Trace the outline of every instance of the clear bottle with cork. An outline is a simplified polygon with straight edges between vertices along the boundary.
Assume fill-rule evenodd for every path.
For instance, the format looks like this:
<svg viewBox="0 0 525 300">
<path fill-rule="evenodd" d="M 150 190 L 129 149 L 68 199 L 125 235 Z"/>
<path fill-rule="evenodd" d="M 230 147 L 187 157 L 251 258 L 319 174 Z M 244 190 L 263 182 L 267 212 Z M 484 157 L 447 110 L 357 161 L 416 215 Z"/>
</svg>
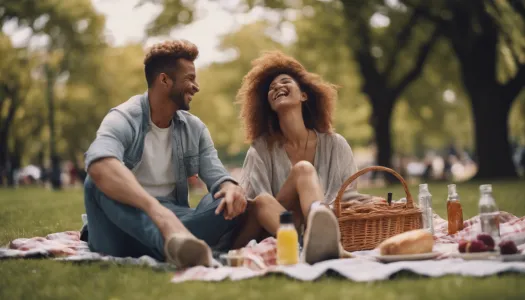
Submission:
<svg viewBox="0 0 525 300">
<path fill-rule="evenodd" d="M 478 206 L 479 207 L 481 230 L 482 232 L 491 235 L 491 236 L 497 244 L 500 240 L 499 217 L 499 210 L 497 206 L 494 198 L 492 194 L 492 185 L 488 184 L 480 185 L 480 194 L 481 194 Z"/>
<path fill-rule="evenodd" d="M 418 197 L 419 207 L 422 211 L 423 228 L 428 230 L 430 233 L 434 234 L 433 221 L 432 200 L 432 196 L 429 191 L 428 184 L 419 184 L 419 192 Z"/>
<path fill-rule="evenodd" d="M 454 234 L 463 229 L 463 214 L 462 207 L 459 196 L 457 192 L 455 184 L 449 184 L 448 187 L 447 211 L 448 221 L 448 235 Z"/>
<path fill-rule="evenodd" d="M 293 220 L 293 214 L 288 211 L 284 211 L 280 216 L 280 226 L 277 232 L 277 263 L 280 265 L 291 265 L 299 263 L 299 250 L 298 233 L 294 225 Z"/>
</svg>

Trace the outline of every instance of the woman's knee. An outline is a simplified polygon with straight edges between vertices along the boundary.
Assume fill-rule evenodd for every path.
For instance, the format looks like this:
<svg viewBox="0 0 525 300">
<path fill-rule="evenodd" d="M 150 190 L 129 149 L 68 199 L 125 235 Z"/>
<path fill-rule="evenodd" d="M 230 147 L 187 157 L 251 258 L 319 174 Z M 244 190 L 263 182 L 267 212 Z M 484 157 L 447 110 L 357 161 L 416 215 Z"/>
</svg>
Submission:
<svg viewBox="0 0 525 300">
<path fill-rule="evenodd" d="M 263 193 L 255 197 L 254 201 L 255 207 L 261 209 L 259 208 L 270 206 L 278 202 L 273 196 L 267 193 Z"/>
<path fill-rule="evenodd" d="M 303 160 L 296 163 L 292 168 L 292 174 L 296 175 L 314 175 L 316 172 L 315 168 L 310 162 L 306 161 Z"/>
</svg>

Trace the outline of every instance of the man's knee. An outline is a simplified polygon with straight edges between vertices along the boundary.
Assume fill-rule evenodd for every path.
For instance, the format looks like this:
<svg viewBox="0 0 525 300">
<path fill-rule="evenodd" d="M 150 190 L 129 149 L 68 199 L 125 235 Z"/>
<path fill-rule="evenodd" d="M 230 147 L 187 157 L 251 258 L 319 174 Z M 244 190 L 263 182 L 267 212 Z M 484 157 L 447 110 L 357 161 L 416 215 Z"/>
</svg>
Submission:
<svg viewBox="0 0 525 300">
<path fill-rule="evenodd" d="M 97 190 L 97 187 L 94 182 L 88 174 L 84 182 L 84 190 L 85 200 L 94 198 L 95 194 Z"/>
<path fill-rule="evenodd" d="M 88 175 L 85 180 L 84 183 L 84 200 L 87 201 L 92 201 L 96 202 L 101 199 L 105 198 L 110 199 L 105 196 L 105 195 L 96 185 L 92 178 Z"/>
<path fill-rule="evenodd" d="M 315 167 L 309 162 L 307 161 L 298 161 L 292 168 L 292 172 L 295 176 L 300 175 L 312 175 L 316 173 Z"/>
</svg>

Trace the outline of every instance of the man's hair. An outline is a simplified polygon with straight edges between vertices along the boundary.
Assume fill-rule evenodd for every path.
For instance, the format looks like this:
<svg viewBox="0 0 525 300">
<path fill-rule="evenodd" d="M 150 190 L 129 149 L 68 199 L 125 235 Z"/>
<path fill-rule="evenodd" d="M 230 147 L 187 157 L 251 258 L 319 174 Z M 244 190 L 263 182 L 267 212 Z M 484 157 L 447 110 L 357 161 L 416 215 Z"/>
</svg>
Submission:
<svg viewBox="0 0 525 300">
<path fill-rule="evenodd" d="M 144 60 L 144 67 L 145 75 L 148 87 L 152 86 L 155 79 L 160 73 L 171 73 L 176 69 L 178 60 L 182 58 L 193 62 L 198 56 L 199 52 L 196 45 L 186 40 L 173 40 L 154 44 L 148 51 Z"/>
</svg>

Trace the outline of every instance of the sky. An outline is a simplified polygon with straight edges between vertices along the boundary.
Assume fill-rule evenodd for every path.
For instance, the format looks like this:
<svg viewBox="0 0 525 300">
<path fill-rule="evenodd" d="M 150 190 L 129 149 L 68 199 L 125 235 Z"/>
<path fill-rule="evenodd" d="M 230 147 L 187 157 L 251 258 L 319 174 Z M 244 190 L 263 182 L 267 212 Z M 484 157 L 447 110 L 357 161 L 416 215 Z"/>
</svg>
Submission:
<svg viewBox="0 0 525 300">
<path fill-rule="evenodd" d="M 173 30 L 170 34 L 170 38 L 182 38 L 190 40 L 198 46 L 200 50 L 199 58 L 196 62 L 197 68 L 206 65 L 212 62 L 223 61 L 231 58 L 231 53 L 218 51 L 221 36 L 235 30 L 246 23 L 255 21 L 263 16 L 271 18 L 271 14 L 262 10 L 255 10 L 249 14 L 233 15 L 221 8 L 217 3 L 206 0 L 199 0 L 197 6 L 196 21 L 179 29 Z M 139 8 L 135 7 L 139 0 L 92 0 L 96 9 L 106 16 L 106 32 L 108 40 L 112 45 L 122 45 L 128 42 L 142 42 L 145 48 L 154 43 L 167 37 L 146 39 L 145 30 L 147 26 L 162 9 L 152 4 L 143 5 Z M 283 32 L 289 38 L 293 38 L 293 32 Z M 232 0 L 229 4 L 235 4 L 236 0 Z"/>
<path fill-rule="evenodd" d="M 247 14 L 239 14 L 233 15 L 220 7 L 215 1 L 205 0 L 197 0 L 197 10 L 195 14 L 195 21 L 188 25 L 172 30 L 169 36 L 148 38 L 145 33 L 147 26 L 160 12 L 162 7 L 152 4 L 147 4 L 137 7 L 139 0 L 91 0 L 96 10 L 106 16 L 106 25 L 105 32 L 107 41 L 113 46 L 120 46 L 127 43 L 140 42 L 145 49 L 156 42 L 170 38 L 181 38 L 189 40 L 196 44 L 200 49 L 199 57 L 195 63 L 198 68 L 213 62 L 228 60 L 232 58 L 232 52 L 221 52 L 218 48 L 222 36 L 239 28 L 243 25 L 257 20 L 263 17 L 271 20 L 274 15 L 262 9 L 256 9 Z M 15 47 L 23 47 L 27 45 L 31 47 L 41 47 L 47 43 L 47 37 L 33 36 L 29 28 L 19 28 L 15 22 L 8 22 L 1 29 L 10 36 Z M 295 31 L 285 28 L 280 37 L 289 41 L 294 39 Z M 242 0 L 220 1 L 229 5 L 235 5 Z"/>
</svg>

